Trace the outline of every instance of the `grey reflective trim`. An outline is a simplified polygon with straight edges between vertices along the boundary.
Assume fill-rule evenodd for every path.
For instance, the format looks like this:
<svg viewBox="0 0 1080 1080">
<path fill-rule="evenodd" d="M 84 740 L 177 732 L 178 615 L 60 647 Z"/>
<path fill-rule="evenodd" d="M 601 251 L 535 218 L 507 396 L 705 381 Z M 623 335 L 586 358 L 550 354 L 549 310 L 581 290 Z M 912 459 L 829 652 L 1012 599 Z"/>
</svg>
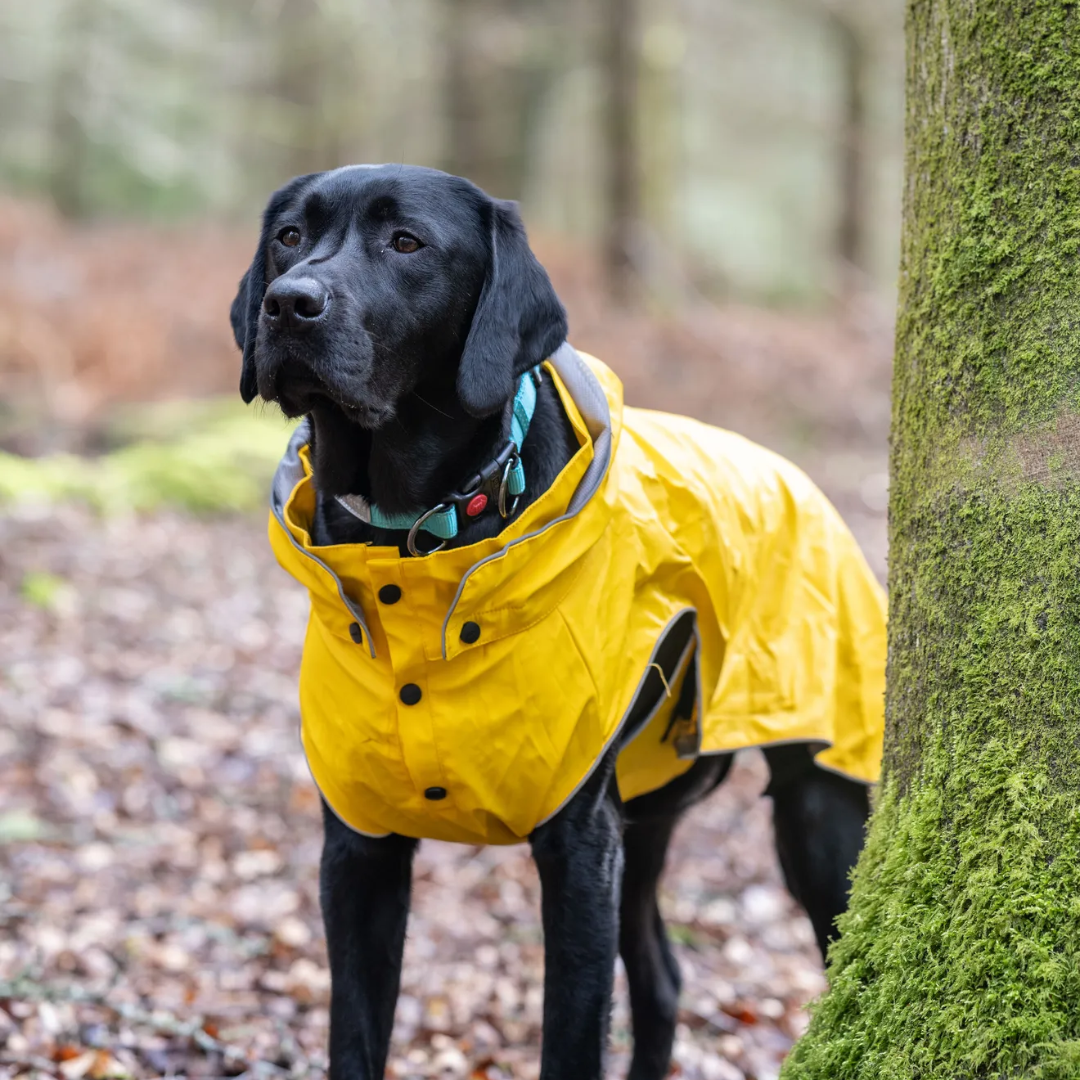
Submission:
<svg viewBox="0 0 1080 1080">
<path fill-rule="evenodd" d="M 569 343 L 564 343 L 549 359 L 578 409 L 593 441 L 594 456 L 569 502 L 567 512 L 539 529 L 515 539 L 500 550 L 474 564 L 463 576 L 444 620 L 442 631 L 442 659 L 447 659 L 446 635 L 449 624 L 468 579 L 480 567 L 503 556 L 512 547 L 541 534 L 557 524 L 575 516 L 596 492 L 607 471 L 611 457 L 611 420 L 607 397 L 599 381 L 585 362 Z"/>
<path fill-rule="evenodd" d="M 618 738 L 644 688 L 649 672 L 659 650 L 673 627 L 686 612 L 692 612 L 694 616 L 693 636 L 696 641 L 699 655 L 701 647 L 696 616 L 696 608 L 686 607 L 676 612 L 665 626 L 656 641 L 644 668 L 638 684 L 617 726 L 597 755 L 595 760 L 583 777 L 562 803 L 550 814 L 532 828 L 538 828 L 554 818 L 572 799 L 586 782 L 598 766 L 614 740 Z M 701 731 L 702 680 L 699 673 L 697 684 L 699 731 Z M 650 710 L 649 716 L 650 720 L 655 710 Z"/>
<path fill-rule="evenodd" d="M 294 537 L 285 522 L 284 509 L 290 495 L 305 474 L 298 451 L 310 441 L 310 422 L 306 419 L 298 425 L 276 470 L 271 487 L 271 510 L 292 545 L 302 554 L 313 561 L 333 577 L 340 597 L 346 608 L 361 627 L 372 658 L 376 657 L 372 636 L 361 608 L 348 597 L 338 576 L 327 564 L 306 550 Z"/>
</svg>

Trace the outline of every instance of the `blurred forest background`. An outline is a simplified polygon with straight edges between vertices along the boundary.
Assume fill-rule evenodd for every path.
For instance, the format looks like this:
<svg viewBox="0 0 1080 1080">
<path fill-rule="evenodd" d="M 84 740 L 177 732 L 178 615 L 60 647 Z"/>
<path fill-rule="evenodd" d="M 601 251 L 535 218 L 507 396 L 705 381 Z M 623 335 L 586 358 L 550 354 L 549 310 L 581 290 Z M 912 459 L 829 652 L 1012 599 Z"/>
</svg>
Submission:
<svg viewBox="0 0 1080 1080">
<path fill-rule="evenodd" d="M 623 378 L 629 403 L 681 411 L 740 431 L 794 458 L 832 497 L 883 579 L 892 326 L 902 180 L 903 2 L 895 0 L 0 0 L 0 1077 L 104 1080 L 167 1075 L 317 1078 L 324 1065 L 328 984 L 317 904 L 318 800 L 297 746 L 296 682 L 307 597 L 272 562 L 259 509 L 288 428 L 267 409 L 243 409 L 236 392 L 240 362 L 226 316 L 268 193 L 291 175 L 352 162 L 403 161 L 447 168 L 521 204 L 533 243 L 569 309 L 572 342 L 604 358 Z M 731 781 L 679 829 L 662 895 L 685 978 L 674 1074 L 690 1080 L 772 1080 L 823 981 L 808 925 L 783 889 L 772 852 L 762 763 L 741 754 Z M 536 1076 L 542 976 L 537 881 L 527 851 L 423 845 L 389 1076 L 497 1078 Z M 627 1062 L 628 1020 L 621 981 L 613 1028 L 616 1064 Z"/>
<path fill-rule="evenodd" d="M 248 260 L 257 216 L 268 192 L 293 174 L 359 161 L 407 161 L 467 175 L 495 195 L 520 200 L 533 237 L 563 285 L 573 312 L 590 288 L 661 318 L 732 302 L 808 312 L 848 310 L 854 297 L 888 322 L 898 245 L 902 126 L 902 4 L 897 0 L 327 0 L 0 0 L 0 191 L 0 385 L 9 414 L 0 421 L 0 440 L 30 452 L 66 443 L 109 401 L 228 389 L 222 313 L 234 280 Z M 38 424 L 40 414 L 68 422 L 69 431 L 12 432 Z M 22 425 L 10 413 L 13 399 L 21 401 Z"/>
<path fill-rule="evenodd" d="M 777 301 L 821 302 L 833 293 L 851 265 L 871 286 L 890 288 L 896 263 L 902 92 L 902 7 L 894 0 L 345 0 L 3 0 L 0 28 L 0 177 L 11 189 L 44 194 L 69 219 L 249 219 L 265 193 L 289 175 L 359 161 L 408 161 L 468 176 L 497 196 L 521 200 L 533 228 L 586 240 L 601 235 L 614 210 L 635 220 L 635 259 L 654 285 Z M 625 183 L 612 183 L 610 163 Z"/>
</svg>

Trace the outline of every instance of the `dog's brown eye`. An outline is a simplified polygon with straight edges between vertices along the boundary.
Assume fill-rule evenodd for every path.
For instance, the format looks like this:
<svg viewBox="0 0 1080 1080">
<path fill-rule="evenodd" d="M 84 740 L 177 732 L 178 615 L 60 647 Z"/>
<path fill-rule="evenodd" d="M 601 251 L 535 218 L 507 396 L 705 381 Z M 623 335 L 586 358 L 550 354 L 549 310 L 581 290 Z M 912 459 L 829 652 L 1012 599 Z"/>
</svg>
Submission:
<svg viewBox="0 0 1080 1080">
<path fill-rule="evenodd" d="M 420 242 L 414 237 L 408 234 L 400 233 L 393 238 L 392 245 L 397 252 L 402 253 L 412 253 L 418 250 L 421 246 Z"/>
<path fill-rule="evenodd" d="M 289 247 L 295 247 L 300 243 L 301 237 L 299 230 L 290 227 L 285 229 L 280 233 L 278 238 L 281 243 Z"/>
</svg>

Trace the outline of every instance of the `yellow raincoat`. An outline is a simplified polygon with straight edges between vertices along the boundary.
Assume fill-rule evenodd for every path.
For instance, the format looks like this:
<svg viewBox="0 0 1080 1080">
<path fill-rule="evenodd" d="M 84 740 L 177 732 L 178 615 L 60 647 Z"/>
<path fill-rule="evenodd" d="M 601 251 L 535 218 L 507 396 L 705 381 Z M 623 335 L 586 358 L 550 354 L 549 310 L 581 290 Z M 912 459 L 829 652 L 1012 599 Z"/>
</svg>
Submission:
<svg viewBox="0 0 1080 1080">
<path fill-rule="evenodd" d="M 608 367 L 566 345 L 546 363 L 581 445 L 552 486 L 495 538 L 418 558 L 401 558 L 395 548 L 358 545 L 314 546 L 309 532 L 315 501 L 304 425 L 298 430 L 275 476 L 269 532 L 278 560 L 310 592 L 311 610 L 300 676 L 303 744 L 313 776 L 334 812 L 357 831 L 477 843 L 517 843 L 566 804 L 615 738 L 623 740 L 616 773 L 624 800 L 658 788 L 706 754 L 786 741 L 819 743 L 818 763 L 863 782 L 876 781 L 882 744 L 886 601 L 851 535 L 829 502 L 799 469 L 742 437 L 681 417 L 622 406 L 622 385 Z"/>
</svg>

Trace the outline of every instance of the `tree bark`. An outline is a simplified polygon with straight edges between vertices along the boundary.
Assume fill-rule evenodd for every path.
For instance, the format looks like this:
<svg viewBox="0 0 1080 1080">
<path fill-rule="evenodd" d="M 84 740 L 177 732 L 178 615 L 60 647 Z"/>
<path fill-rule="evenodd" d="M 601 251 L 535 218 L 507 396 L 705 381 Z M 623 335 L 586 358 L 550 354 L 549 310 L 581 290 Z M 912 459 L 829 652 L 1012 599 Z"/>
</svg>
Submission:
<svg viewBox="0 0 1080 1080">
<path fill-rule="evenodd" d="M 1080 7 L 1061 1 L 910 0 L 908 15 L 906 182 L 893 408 L 890 514 L 890 625 L 885 762 L 882 787 L 839 941 L 830 952 L 829 989 L 783 1069 L 784 1080 L 1015 1078 L 1059 1080 L 1080 1075 L 1080 479 L 1080 268 L 1080 167 Z"/>
</svg>

